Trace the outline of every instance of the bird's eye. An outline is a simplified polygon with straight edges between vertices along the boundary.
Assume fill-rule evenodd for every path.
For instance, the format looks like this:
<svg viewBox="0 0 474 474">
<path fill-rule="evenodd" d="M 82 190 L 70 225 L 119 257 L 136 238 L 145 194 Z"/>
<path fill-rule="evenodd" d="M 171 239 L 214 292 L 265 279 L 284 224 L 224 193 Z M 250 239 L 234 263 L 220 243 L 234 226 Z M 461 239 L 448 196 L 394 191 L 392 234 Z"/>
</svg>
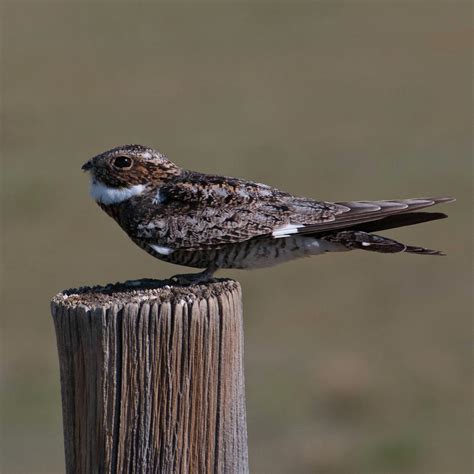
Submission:
<svg viewBox="0 0 474 474">
<path fill-rule="evenodd" d="M 119 156 L 113 159 L 113 165 L 115 168 L 126 169 L 130 169 L 132 166 L 133 162 L 131 158 L 126 156 Z"/>
</svg>

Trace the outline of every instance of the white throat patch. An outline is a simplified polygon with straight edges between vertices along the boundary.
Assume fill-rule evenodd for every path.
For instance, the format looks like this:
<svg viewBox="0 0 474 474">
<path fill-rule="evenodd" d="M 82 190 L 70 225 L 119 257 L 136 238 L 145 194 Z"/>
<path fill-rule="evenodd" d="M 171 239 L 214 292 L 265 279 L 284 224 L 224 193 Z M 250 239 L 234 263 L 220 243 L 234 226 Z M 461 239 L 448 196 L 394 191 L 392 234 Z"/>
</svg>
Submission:
<svg viewBox="0 0 474 474">
<path fill-rule="evenodd" d="M 93 180 L 91 183 L 90 194 L 95 201 L 107 205 L 120 203 L 140 194 L 146 189 L 146 185 L 140 184 L 129 187 L 117 188 L 110 187 L 100 182 Z"/>
</svg>

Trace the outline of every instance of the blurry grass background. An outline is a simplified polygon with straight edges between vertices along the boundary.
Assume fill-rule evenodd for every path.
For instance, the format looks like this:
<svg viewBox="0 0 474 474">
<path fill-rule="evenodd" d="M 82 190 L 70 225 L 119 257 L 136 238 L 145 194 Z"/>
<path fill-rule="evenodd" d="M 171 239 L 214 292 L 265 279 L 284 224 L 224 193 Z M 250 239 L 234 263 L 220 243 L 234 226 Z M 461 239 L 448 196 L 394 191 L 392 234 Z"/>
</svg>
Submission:
<svg viewBox="0 0 474 474">
<path fill-rule="evenodd" d="M 2 16 L 2 189 L 3 193 L 2 412 L 2 472 L 10 474 L 60 473 L 64 470 L 58 363 L 48 299 L 61 288 L 144 277 L 164 277 L 183 270 L 153 259 L 129 241 L 125 234 L 89 199 L 87 178 L 79 168 L 90 156 L 122 143 L 140 143 L 155 147 L 184 167 L 265 182 L 297 194 L 328 200 L 340 200 L 455 195 L 459 202 L 438 209 L 450 213 L 448 220 L 390 232 L 405 242 L 446 250 L 447 258 L 373 254 L 362 252 L 303 260 L 272 269 L 250 272 L 221 272 L 240 280 L 244 290 L 246 345 L 245 355 L 250 459 L 252 473 L 393 474 L 466 474 L 472 472 L 470 364 L 471 258 L 471 86 L 472 22 L 470 2 L 438 1 L 394 2 L 166 3 L 4 2 Z"/>
</svg>

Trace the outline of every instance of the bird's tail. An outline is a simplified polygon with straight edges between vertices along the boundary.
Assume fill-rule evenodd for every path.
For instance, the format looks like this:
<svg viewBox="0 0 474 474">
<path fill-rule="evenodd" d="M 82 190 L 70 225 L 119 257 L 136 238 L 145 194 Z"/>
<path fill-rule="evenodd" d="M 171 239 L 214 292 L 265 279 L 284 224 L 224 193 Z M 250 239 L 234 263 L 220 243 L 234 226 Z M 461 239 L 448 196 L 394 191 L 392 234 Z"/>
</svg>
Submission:
<svg viewBox="0 0 474 474">
<path fill-rule="evenodd" d="M 346 216 L 327 223 L 323 226 L 319 225 L 317 236 L 325 240 L 340 244 L 349 249 L 358 249 L 383 253 L 394 253 L 405 252 L 423 255 L 445 255 L 443 252 L 422 247 L 405 245 L 392 239 L 371 233 L 389 229 L 401 227 L 442 219 L 447 217 L 445 213 L 420 211 L 420 209 L 441 203 L 453 202 L 453 198 L 446 197 L 442 198 L 413 199 L 389 201 L 351 202 L 339 203 L 351 209 Z M 303 230 L 307 232 L 309 228 Z"/>
<path fill-rule="evenodd" d="M 340 244 L 349 249 L 358 249 L 368 251 L 383 253 L 398 253 L 402 252 L 413 253 L 421 255 L 436 255 L 441 256 L 446 254 L 440 251 L 416 246 L 409 246 L 389 238 L 359 230 L 347 230 L 325 235 L 322 239 L 335 243 Z M 400 227 L 399 223 L 393 227 Z M 391 227 L 382 227 L 384 229 Z"/>
</svg>

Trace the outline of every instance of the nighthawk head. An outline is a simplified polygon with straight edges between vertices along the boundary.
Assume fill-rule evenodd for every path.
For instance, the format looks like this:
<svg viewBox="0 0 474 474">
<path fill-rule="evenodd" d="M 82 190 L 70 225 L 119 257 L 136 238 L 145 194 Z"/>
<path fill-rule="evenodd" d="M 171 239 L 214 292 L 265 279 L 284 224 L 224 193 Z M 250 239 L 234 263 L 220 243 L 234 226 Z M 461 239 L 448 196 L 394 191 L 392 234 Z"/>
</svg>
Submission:
<svg viewBox="0 0 474 474">
<path fill-rule="evenodd" d="M 157 185 L 180 173 L 181 169 L 161 154 L 151 148 L 140 145 L 124 145 L 107 151 L 92 158 L 83 165 L 82 169 L 91 173 L 91 195 L 95 200 L 104 204 L 115 204 L 140 193 L 150 185 Z"/>
</svg>

